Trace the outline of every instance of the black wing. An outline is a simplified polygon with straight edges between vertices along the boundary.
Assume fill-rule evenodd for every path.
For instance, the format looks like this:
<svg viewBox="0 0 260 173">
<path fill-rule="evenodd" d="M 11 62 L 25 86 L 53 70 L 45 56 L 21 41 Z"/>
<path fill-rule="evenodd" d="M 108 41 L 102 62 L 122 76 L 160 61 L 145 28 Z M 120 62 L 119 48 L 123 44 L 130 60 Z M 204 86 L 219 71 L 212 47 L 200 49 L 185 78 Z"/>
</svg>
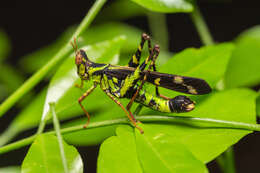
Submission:
<svg viewBox="0 0 260 173">
<path fill-rule="evenodd" d="M 198 95 L 207 94 L 211 92 L 211 88 L 210 87 L 205 80 L 197 78 L 181 76 L 179 75 L 175 75 L 164 73 L 155 72 L 149 71 L 145 71 L 145 72 L 147 75 L 147 79 L 146 81 L 155 85 L 157 85 L 161 87 L 173 90 L 180 92 L 189 94 Z"/>
<path fill-rule="evenodd" d="M 174 75 L 170 74 L 151 71 L 146 71 L 146 70 L 141 73 L 142 78 L 146 73 L 147 78 L 146 81 L 150 83 L 158 86 L 161 87 L 180 92 L 190 94 L 196 95 L 200 95 L 207 94 L 211 92 L 211 88 L 205 80 L 199 78 L 187 77 L 178 75 Z M 118 78 L 119 80 L 123 80 L 127 77 L 126 76 L 134 72 L 135 69 L 130 67 L 118 67 L 120 68 L 112 69 L 107 69 L 105 74 Z"/>
</svg>

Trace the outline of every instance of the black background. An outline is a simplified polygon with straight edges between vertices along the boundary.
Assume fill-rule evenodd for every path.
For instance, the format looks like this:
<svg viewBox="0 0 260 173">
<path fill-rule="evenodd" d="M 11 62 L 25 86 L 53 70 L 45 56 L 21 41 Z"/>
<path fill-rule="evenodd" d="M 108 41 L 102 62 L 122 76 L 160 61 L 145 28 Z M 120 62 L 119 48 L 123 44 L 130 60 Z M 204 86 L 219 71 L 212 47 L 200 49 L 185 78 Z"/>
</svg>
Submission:
<svg viewBox="0 0 260 173">
<path fill-rule="evenodd" d="M 6 31 L 11 40 L 12 50 L 8 58 L 8 62 L 16 66 L 16 61 L 18 58 L 52 42 L 69 26 L 74 24 L 78 24 L 83 18 L 93 2 L 89 0 L 79 1 L 52 1 L 48 0 L 42 1 L 29 0 L 25 1 L 2 1 L 0 3 L 0 28 Z M 260 23 L 260 7 L 257 1 L 238 1 L 222 3 L 210 3 L 210 0 L 199 1 L 199 5 L 215 41 L 220 42 L 233 40 L 239 33 L 248 28 Z M 168 14 L 167 21 L 169 30 L 170 48 L 171 51 L 179 51 L 187 47 L 198 47 L 202 45 L 199 39 L 198 35 L 194 26 L 187 14 Z M 258 172 L 260 138 L 259 134 L 254 133 L 245 137 L 235 145 L 235 158 L 237 173 L 254 172 Z M 98 151 L 98 147 L 81 147 L 78 148 L 87 167 L 87 172 L 95 172 L 96 162 Z M 8 165 L 20 165 L 29 147 L 25 148 L 5 154 L 0 156 L 0 167 Z M 147 23 L 144 17 L 136 17 L 125 22 L 136 26 L 149 33 Z M 7 115 L 0 119 L 0 132 L 6 127 L 13 117 L 17 110 L 10 110 Z M 215 162 L 211 162 L 209 166 L 211 172 L 216 173 L 221 172 Z M 31 134 L 32 131 L 21 134 L 20 137 Z"/>
</svg>

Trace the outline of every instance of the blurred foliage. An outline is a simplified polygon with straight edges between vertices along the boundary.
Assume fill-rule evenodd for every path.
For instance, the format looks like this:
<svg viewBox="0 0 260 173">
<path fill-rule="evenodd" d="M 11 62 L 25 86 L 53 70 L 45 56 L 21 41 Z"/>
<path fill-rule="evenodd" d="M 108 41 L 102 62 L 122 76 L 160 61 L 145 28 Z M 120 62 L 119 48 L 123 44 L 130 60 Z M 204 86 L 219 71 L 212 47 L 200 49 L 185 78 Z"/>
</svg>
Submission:
<svg viewBox="0 0 260 173">
<path fill-rule="evenodd" d="M 193 3 L 192 5 L 191 0 L 174 0 L 176 1 L 168 0 L 131 0 L 134 2 L 148 9 L 156 12 L 169 13 L 187 12 L 192 12 L 193 8 Z"/>
<path fill-rule="evenodd" d="M 18 166 L 8 166 L 10 167 L 6 167 L 0 168 L 0 172 L 3 173 L 20 173 L 21 171 L 20 167 Z"/>
<path fill-rule="evenodd" d="M 0 29 L 0 49 L 1 47 L 0 52 L 0 64 L 6 59 L 10 51 L 11 47 L 11 45 L 9 39 L 7 35 L 4 31 Z"/>
<path fill-rule="evenodd" d="M 23 83 L 25 79 L 24 75 L 20 72 L 21 71 L 14 66 L 17 64 L 9 64 L 7 59 L 11 50 L 11 44 L 9 38 L 6 33 L 2 30 L 0 30 L 0 69 L 5 73 L 0 73 L 0 102 L 14 91 Z M 31 97 L 33 93 L 30 93 L 26 95 L 26 97 L 21 100 L 18 104 L 19 107 L 23 107 L 28 101 Z"/>
<path fill-rule="evenodd" d="M 144 8 L 131 1 L 127 0 L 116 0 L 108 6 L 104 8 L 103 12 L 98 15 L 97 17 L 97 21 L 112 20 L 121 20 L 128 19 L 133 17 L 142 16 L 143 16 L 149 11 Z M 122 10 L 123 9 L 125 10 Z"/>
<path fill-rule="evenodd" d="M 256 85 L 260 83 L 260 71 L 259 73 L 260 65 L 260 57 L 259 59 L 260 51 L 260 26 L 256 26 L 254 27 L 249 29 L 240 34 L 236 40 L 235 41 L 236 47 L 229 62 L 225 77 L 225 83 L 226 87 L 231 88 L 235 87 L 248 86 L 252 86 Z"/>
</svg>

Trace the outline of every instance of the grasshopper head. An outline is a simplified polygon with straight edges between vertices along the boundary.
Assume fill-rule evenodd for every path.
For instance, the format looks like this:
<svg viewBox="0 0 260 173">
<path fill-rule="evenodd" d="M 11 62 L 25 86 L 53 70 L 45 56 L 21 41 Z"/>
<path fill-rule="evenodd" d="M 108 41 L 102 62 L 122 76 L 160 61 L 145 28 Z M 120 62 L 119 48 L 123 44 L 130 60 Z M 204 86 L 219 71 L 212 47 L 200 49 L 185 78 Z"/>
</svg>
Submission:
<svg viewBox="0 0 260 173">
<path fill-rule="evenodd" d="M 86 54 L 84 50 L 81 49 L 76 52 L 75 61 L 76 66 L 77 64 L 77 72 L 79 76 L 83 79 L 87 79 L 86 80 L 89 78 L 88 69 L 88 68 L 91 63 L 89 59 L 88 59 Z"/>
</svg>

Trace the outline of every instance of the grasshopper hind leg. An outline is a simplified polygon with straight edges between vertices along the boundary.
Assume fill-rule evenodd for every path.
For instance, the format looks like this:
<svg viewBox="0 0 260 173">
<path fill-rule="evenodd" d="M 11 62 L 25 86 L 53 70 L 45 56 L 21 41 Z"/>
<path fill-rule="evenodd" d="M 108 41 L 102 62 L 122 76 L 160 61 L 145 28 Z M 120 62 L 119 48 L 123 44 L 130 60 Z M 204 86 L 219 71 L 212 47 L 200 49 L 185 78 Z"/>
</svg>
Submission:
<svg viewBox="0 0 260 173">
<path fill-rule="evenodd" d="M 151 54 L 152 49 L 150 36 L 145 33 L 143 33 L 141 37 L 141 41 L 139 45 L 137 50 L 130 60 L 128 64 L 129 67 L 134 67 L 135 69 L 138 65 L 139 66 L 141 56 L 144 45 L 147 40 L 148 42 L 148 46 L 149 54 Z"/>
<path fill-rule="evenodd" d="M 134 117 L 130 111 L 125 109 L 125 107 L 115 98 L 116 97 L 112 95 L 109 91 L 105 90 L 103 90 L 106 94 L 108 96 L 119 106 L 120 106 L 123 111 L 124 111 L 128 118 L 134 126 L 135 127 L 139 130 L 142 135 L 144 133 L 143 129 L 138 126 L 137 124 L 138 122 Z"/>
</svg>

